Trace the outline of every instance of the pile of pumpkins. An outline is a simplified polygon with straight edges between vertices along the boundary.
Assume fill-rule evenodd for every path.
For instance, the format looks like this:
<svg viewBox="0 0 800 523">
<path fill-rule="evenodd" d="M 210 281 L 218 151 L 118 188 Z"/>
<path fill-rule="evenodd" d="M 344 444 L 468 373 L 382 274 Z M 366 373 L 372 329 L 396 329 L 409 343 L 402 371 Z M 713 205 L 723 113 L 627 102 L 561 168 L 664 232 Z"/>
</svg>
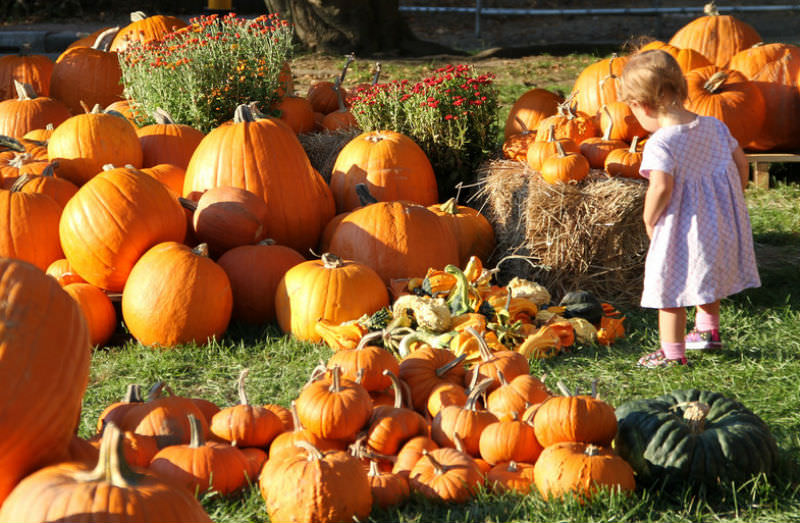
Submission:
<svg viewBox="0 0 800 523">
<path fill-rule="evenodd" d="M 764 44 L 758 32 L 750 25 L 729 15 L 720 15 L 713 2 L 705 6 L 705 14 L 678 30 L 668 43 L 652 40 L 640 46 L 636 52 L 660 48 L 674 57 L 684 72 L 688 88 L 687 109 L 703 116 L 714 116 L 725 123 L 733 136 L 746 151 L 792 151 L 800 147 L 800 123 L 796 117 L 800 109 L 800 48 L 792 44 L 778 43 Z M 648 134 L 639 124 L 626 104 L 618 100 L 617 81 L 629 56 L 615 56 L 592 63 L 579 74 L 566 101 L 556 93 L 537 88 L 526 91 L 512 106 L 505 127 L 504 157 L 525 162 L 548 182 L 575 182 L 585 178 L 590 168 L 605 170 L 609 175 L 636 178 L 641 160 L 641 147 Z"/>
<path fill-rule="evenodd" d="M 137 127 L 125 104 L 73 88 L 80 97 L 76 107 L 64 99 L 36 95 L 55 88 L 58 69 L 79 61 L 71 56 L 87 48 L 78 43 L 63 53 L 52 69 L 13 80 L 18 97 L 0 102 L 0 184 L 0 206 L 7 208 L 0 221 L 0 256 L 28 261 L 57 279 L 81 304 L 89 322 L 93 344 L 105 344 L 119 323 L 111 300 L 121 300 L 121 315 L 130 333 L 143 344 L 169 346 L 222 336 L 232 318 L 259 324 L 277 320 L 287 333 L 297 313 L 287 308 L 285 297 L 276 299 L 277 286 L 290 266 L 305 264 L 294 272 L 297 280 L 309 279 L 321 271 L 330 273 L 331 285 L 339 281 L 338 306 L 356 316 L 381 308 L 389 281 L 424 274 L 428 268 L 463 264 L 472 254 L 486 260 L 495 247 L 492 226 L 479 212 L 453 201 L 439 203 L 435 174 L 422 149 L 408 137 L 390 130 L 359 134 L 340 151 L 329 185 L 312 166 L 292 127 L 285 122 L 292 111 L 282 109 L 285 119 L 267 117 L 252 105 L 240 105 L 230 121 L 206 134 L 173 120 L 163 111 L 156 111 L 153 124 Z M 169 17 L 137 15 L 129 28 L 102 35 L 123 47 L 135 37 L 154 38 L 179 25 Z M 332 252 L 344 262 L 333 267 L 312 253 Z M 311 87 L 306 104 L 322 97 L 325 81 Z M 334 86 L 341 99 L 341 83 L 351 57 Z M 84 71 L 84 80 L 100 75 Z"/>
</svg>

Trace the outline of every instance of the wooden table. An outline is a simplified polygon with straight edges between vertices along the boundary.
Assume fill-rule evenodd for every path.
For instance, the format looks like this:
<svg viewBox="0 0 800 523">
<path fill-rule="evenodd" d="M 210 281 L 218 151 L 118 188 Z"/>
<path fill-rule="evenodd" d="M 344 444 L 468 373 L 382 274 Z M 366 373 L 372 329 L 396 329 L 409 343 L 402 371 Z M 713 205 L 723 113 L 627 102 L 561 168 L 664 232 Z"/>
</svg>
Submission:
<svg viewBox="0 0 800 523">
<path fill-rule="evenodd" d="M 769 172 L 770 164 L 775 163 L 787 163 L 800 162 L 800 154 L 792 153 L 755 153 L 751 154 L 745 154 L 751 166 L 751 182 L 758 188 L 769 188 Z"/>
</svg>

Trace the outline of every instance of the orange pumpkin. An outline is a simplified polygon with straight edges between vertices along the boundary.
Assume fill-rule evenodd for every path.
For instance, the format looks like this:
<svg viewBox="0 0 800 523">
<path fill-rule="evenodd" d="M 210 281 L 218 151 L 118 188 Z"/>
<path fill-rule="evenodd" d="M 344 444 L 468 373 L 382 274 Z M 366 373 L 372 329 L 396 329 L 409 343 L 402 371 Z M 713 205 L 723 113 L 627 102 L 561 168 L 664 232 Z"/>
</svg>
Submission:
<svg viewBox="0 0 800 523">
<path fill-rule="evenodd" d="M 160 182 L 145 174 L 128 168 L 115 168 L 100 173 L 82 187 L 68 202 L 63 211 L 59 225 L 60 237 L 65 256 L 75 271 L 89 283 L 104 289 L 116 292 L 122 291 L 129 273 L 141 255 L 148 249 L 157 243 L 171 240 L 182 241 L 187 230 L 183 211 L 177 201 Z"/>
<path fill-rule="evenodd" d="M 164 163 L 148 167 L 141 168 L 142 172 L 154 178 L 163 184 L 177 197 L 181 194 L 185 175 L 185 169 L 173 164 Z"/>
<path fill-rule="evenodd" d="M 111 39 L 116 32 L 115 28 L 102 33 L 91 47 L 73 47 L 66 50 L 58 57 L 52 71 L 49 96 L 61 102 L 75 115 L 81 113 L 84 104 L 91 107 L 98 103 L 102 108 L 122 98 L 123 86 L 121 79 L 122 75 L 117 53 L 107 51 Z"/>
<path fill-rule="evenodd" d="M 89 329 L 91 344 L 95 346 L 102 345 L 110 339 L 117 325 L 117 315 L 109 297 L 102 290 L 87 283 L 72 283 L 62 287 L 78 303 L 86 318 Z"/>
<path fill-rule="evenodd" d="M 179 18 L 171 16 L 159 15 L 148 16 L 143 12 L 137 11 L 130 14 L 130 23 L 118 31 L 110 44 L 110 51 L 123 51 L 134 42 L 146 43 L 155 40 L 161 39 L 167 34 L 189 25 Z"/>
<path fill-rule="evenodd" d="M 473 255 L 481 260 L 488 260 L 495 247 L 495 239 L 494 230 L 488 219 L 477 210 L 467 206 L 459 205 L 454 197 L 443 203 L 432 205 L 427 208 L 447 221 L 451 225 L 458 244 L 459 258 L 459 267 L 465 267 Z"/>
<path fill-rule="evenodd" d="M 274 109 L 279 111 L 281 121 L 283 121 L 297 134 L 307 133 L 313 131 L 315 126 L 313 109 L 310 103 L 306 98 L 295 96 L 285 96 L 279 103 L 275 105 Z"/>
<path fill-rule="evenodd" d="M 102 171 L 105 164 L 130 165 L 138 169 L 142 164 L 142 148 L 133 126 L 126 120 L 115 115 L 102 112 L 96 105 L 90 112 L 70 117 L 56 128 L 47 145 L 48 160 L 58 162 L 57 176 L 68 179 L 80 187 Z"/>
<path fill-rule="evenodd" d="M 335 204 L 329 187 L 313 167 L 293 131 L 280 120 L 272 118 L 256 119 L 249 107 L 244 105 L 237 108 L 233 124 L 218 127 L 205 136 L 192 156 L 187 168 L 183 193 L 184 197 L 218 186 L 227 185 L 245 189 L 262 198 L 269 208 L 266 234 L 278 243 L 303 252 L 316 246 L 324 225 L 335 215 Z"/>
<path fill-rule="evenodd" d="M 18 184 L 10 190 L 0 190 L 0 256 L 19 259 L 31 263 L 44 272 L 53 261 L 64 257 L 58 237 L 58 225 L 61 212 L 59 204 L 45 194 L 22 192 Z"/>
<path fill-rule="evenodd" d="M 559 112 L 555 115 L 546 118 L 540 121 L 537 131 L 537 136 L 545 137 L 551 125 L 554 127 L 553 135 L 556 139 L 563 138 L 568 138 L 574 141 L 578 146 L 584 140 L 591 137 L 599 135 L 598 130 L 598 126 L 595 121 L 595 117 L 588 113 L 583 111 L 577 110 L 574 106 L 570 106 L 571 100 L 569 99 L 559 105 Z"/>
<path fill-rule="evenodd" d="M 439 198 L 435 175 L 431 164 L 423 150 L 410 138 L 402 134 L 389 130 L 367 132 L 356 137 L 346 144 L 339 153 L 333 166 L 330 184 L 336 202 L 337 212 L 351 211 L 362 205 L 355 186 L 360 183 L 366 184 L 371 195 L 378 201 L 390 201 L 403 200 L 426 206 L 435 204 Z"/>
<path fill-rule="evenodd" d="M 269 448 L 269 455 L 271 459 L 281 456 L 283 454 L 293 454 L 299 451 L 296 442 L 301 441 L 307 442 L 322 451 L 333 450 L 344 450 L 346 446 L 345 443 L 330 439 L 326 439 L 318 436 L 304 427 L 297 416 L 296 401 L 291 402 L 290 412 L 292 416 L 292 429 L 278 434 L 273 440 Z"/>
<path fill-rule="evenodd" d="M 498 421 L 490 424 L 482 431 L 479 441 L 480 456 L 491 465 L 511 461 L 534 463 L 542 451 L 543 447 L 536 438 L 534 428 L 527 420 L 510 419 L 505 421 Z"/>
<path fill-rule="evenodd" d="M 600 120 L 600 124 L 605 135 L 607 129 L 609 138 L 623 141 L 629 144 L 635 137 L 642 138 L 646 137 L 648 133 L 643 129 L 626 102 L 616 101 L 604 106 L 601 112 Z"/>
<path fill-rule="evenodd" d="M 205 343 L 209 338 L 219 338 L 226 331 L 231 315 L 233 298 L 229 280 L 223 269 L 207 257 L 203 244 L 194 249 L 172 241 L 157 244 L 142 255 L 131 270 L 122 294 L 122 316 L 131 334 L 143 345 L 157 345 L 168 347 L 191 342 Z"/>
<path fill-rule="evenodd" d="M 486 482 L 495 493 L 513 492 L 524 495 L 528 495 L 535 485 L 534 478 L 534 465 L 530 463 L 519 463 L 515 461 L 499 463 L 488 472 Z"/>
<path fill-rule="evenodd" d="M 315 329 L 316 321 L 322 318 L 337 323 L 356 319 L 365 314 L 371 314 L 389 304 L 388 290 L 378 274 L 373 269 L 359 262 L 343 259 L 329 253 L 324 253 L 321 260 L 310 260 L 297 265 L 287 270 L 277 287 L 275 298 L 275 308 L 278 324 L 283 332 L 291 333 L 299 339 L 316 342 L 322 339 Z"/>
<path fill-rule="evenodd" d="M 218 259 L 218 263 L 226 273 L 231 283 L 233 295 L 233 318 L 255 324 L 269 323 L 275 320 L 275 294 L 280 281 L 289 269 L 305 261 L 301 254 L 288 247 L 274 244 L 273 240 L 265 240 L 255 245 L 246 245 L 230 249 Z"/>
<path fill-rule="evenodd" d="M 400 363 L 399 370 L 399 377 L 409 385 L 414 407 L 418 412 L 425 412 L 427 405 L 428 398 L 432 390 L 442 383 L 451 383 L 462 385 L 466 371 L 462 363 L 465 357 L 457 357 L 449 350 L 436 348 L 425 345 L 406 356 Z"/>
<path fill-rule="evenodd" d="M 626 147 L 627 143 L 620 139 L 616 139 L 612 138 L 612 131 L 616 125 L 610 115 L 607 104 L 602 107 L 601 127 L 603 128 L 603 136 L 589 138 L 583 141 L 580 146 L 580 153 L 588 159 L 590 167 L 596 169 L 602 169 L 605 163 L 605 159 L 612 150 Z"/>
<path fill-rule="evenodd" d="M 48 124 L 58 125 L 73 115 L 61 102 L 44 96 L 39 96 L 30 84 L 24 84 L 15 80 L 17 97 L 0 102 L 0 134 L 17 138 L 21 138 L 27 133 L 32 130 L 44 127 Z"/>
<path fill-rule="evenodd" d="M 539 171 L 546 159 L 557 154 L 558 150 L 556 143 L 560 143 L 563 149 L 567 152 L 579 153 L 581 149 L 573 139 L 565 137 L 560 138 L 556 138 L 555 133 L 555 124 L 548 126 L 546 135 L 542 137 L 537 133 L 538 139 L 529 145 L 526 155 L 526 160 L 529 166 L 534 170 Z M 591 138 L 587 138 L 586 140 L 591 140 Z"/>
<path fill-rule="evenodd" d="M 472 456 L 479 456 L 479 445 L 482 432 L 491 424 L 497 422 L 497 417 L 489 411 L 479 409 L 477 403 L 480 396 L 487 390 L 494 380 L 486 379 L 477 385 L 471 390 L 466 403 L 463 407 L 454 405 L 444 407 L 437 414 L 432 423 L 431 430 L 431 437 L 442 447 L 455 447 L 454 440 L 457 436 L 463 443 L 464 451 Z"/>
<path fill-rule="evenodd" d="M 606 158 L 604 168 L 611 176 L 616 176 L 628 178 L 638 178 L 643 155 L 642 151 L 638 150 L 638 137 L 634 136 L 633 140 L 629 147 L 616 149 L 610 152 Z"/>
<path fill-rule="evenodd" d="M 371 344 L 375 340 L 383 336 L 379 331 L 363 336 L 357 346 L 353 349 L 336 351 L 332 354 L 327 363 L 328 369 L 337 366 L 341 369 L 343 376 L 354 381 L 360 377 L 360 383 L 369 392 L 382 390 L 392 386 L 392 379 L 384 371 L 388 371 L 394 375 L 399 374 L 399 363 L 394 355 L 383 347 Z"/>
<path fill-rule="evenodd" d="M 601 445 L 609 445 L 616 435 L 617 425 L 614 409 L 609 404 L 590 395 L 564 395 L 549 398 L 537 409 L 533 418 L 534 427 L 537 439 L 544 447 L 564 441 L 589 443 Z M 567 393 L 566 389 L 561 391 Z"/>
<path fill-rule="evenodd" d="M 506 120 L 503 139 L 507 140 L 514 135 L 524 133 L 526 129 L 535 130 L 542 119 L 556 114 L 559 104 L 563 101 L 562 97 L 555 93 L 542 88 L 534 88 L 525 92 L 515 101 L 510 110 Z"/>
<path fill-rule="evenodd" d="M 628 57 L 627 56 L 619 57 L 615 54 L 608 58 L 600 60 L 586 67 L 578 76 L 573 86 L 569 99 L 574 100 L 577 110 L 582 112 L 594 119 L 598 117 L 602 106 L 617 101 L 617 79 L 621 74 Z"/>
<path fill-rule="evenodd" d="M 408 481 L 404 476 L 396 474 L 392 472 L 384 472 L 379 469 L 377 461 L 370 459 L 370 467 L 367 476 L 370 484 L 373 500 L 373 504 L 381 508 L 384 508 L 400 504 L 409 497 L 410 491 Z"/>
<path fill-rule="evenodd" d="M 78 190 L 77 186 L 66 179 L 53 177 L 54 167 L 52 163 L 47 162 L 45 168 L 37 175 L 31 173 L 27 174 L 23 174 L 16 179 L 3 179 L 4 188 L 8 180 L 10 188 L 16 188 L 16 190 L 25 193 L 35 193 L 47 195 L 53 199 L 62 209 L 66 204 Z"/>
<path fill-rule="evenodd" d="M 715 3 L 711 2 L 704 7 L 704 15 L 693 20 L 679 29 L 667 43 L 676 47 L 693 49 L 706 57 L 710 62 L 718 67 L 726 67 L 731 57 L 740 51 L 748 48 L 763 40 L 757 30 L 747 23 L 729 15 L 720 15 Z"/>
<path fill-rule="evenodd" d="M 84 279 L 74 272 L 66 258 L 61 258 L 51 263 L 46 270 L 46 274 L 56 279 L 60 286 L 64 287 L 66 285 L 73 283 L 86 283 Z"/>
<path fill-rule="evenodd" d="M 186 169 L 193 153 L 205 135 L 200 131 L 188 125 L 175 123 L 166 111 L 158 111 L 154 116 L 156 123 L 138 128 L 136 132 L 140 142 L 143 154 L 142 167 L 150 167 L 160 164 L 172 164 Z"/>
<path fill-rule="evenodd" d="M 453 448 L 441 448 L 430 451 L 422 450 L 422 456 L 409 473 L 409 481 L 413 490 L 420 493 L 427 498 L 442 502 L 464 503 L 470 499 L 483 481 L 483 476 L 475 461 L 468 455 Z"/>
<path fill-rule="evenodd" d="M 0 421 L 3 437 L 0 444 L 0 502 L 4 521 L 20 520 L 10 516 L 11 505 L 3 502 L 14 487 L 23 477 L 66 452 L 74 433 L 88 379 L 90 350 L 88 328 L 78 305 L 54 280 L 29 263 L 0 257 L 0 299 L 4 305 L 0 313 L 0 365 L 5 379 L 0 380 L 0 404 L 4 405 Z M 58 408 L 52 408 L 53 397 L 58 397 Z"/>
<path fill-rule="evenodd" d="M 321 124 L 324 129 L 328 131 L 334 131 L 348 129 L 358 129 L 358 124 L 355 118 L 349 109 L 345 105 L 342 92 L 342 89 L 336 89 L 338 106 L 337 109 L 326 114 L 322 120 Z"/>
<path fill-rule="evenodd" d="M 688 98 L 685 104 L 686 108 L 700 115 L 716 117 L 727 125 L 732 135 L 741 144 L 748 144 L 759 135 L 766 117 L 764 99 L 761 91 L 741 73 L 733 70 L 721 70 L 714 65 L 694 70 L 686 74 Z"/>
<path fill-rule="evenodd" d="M 640 52 L 653 49 L 660 49 L 668 53 L 674 57 L 684 74 L 694 69 L 711 65 L 713 64 L 706 56 L 695 50 L 690 48 L 680 48 L 661 41 L 655 40 L 639 48 Z"/>
<path fill-rule="evenodd" d="M 194 236 L 201 242 L 207 243 L 212 256 L 216 257 L 233 248 L 243 245 L 251 245 L 265 239 L 269 210 L 263 199 L 248 191 L 237 187 L 225 186 L 218 186 L 205 191 L 198 200 L 193 215 Z"/>
<path fill-rule="evenodd" d="M 50 92 L 49 88 L 54 62 L 47 55 L 31 55 L 23 54 L 19 55 L 9 54 L 0 57 L 0 101 L 12 98 L 16 92 L 14 81 L 31 85 L 35 91 L 43 96 L 49 96 Z"/>
<path fill-rule="evenodd" d="M 543 163 L 541 169 L 541 174 L 544 181 L 551 184 L 556 183 L 575 183 L 582 180 L 587 176 L 590 169 L 588 160 L 581 153 L 566 153 L 561 144 L 557 142 L 556 146 L 558 150 L 557 154 L 546 159 Z"/>
</svg>

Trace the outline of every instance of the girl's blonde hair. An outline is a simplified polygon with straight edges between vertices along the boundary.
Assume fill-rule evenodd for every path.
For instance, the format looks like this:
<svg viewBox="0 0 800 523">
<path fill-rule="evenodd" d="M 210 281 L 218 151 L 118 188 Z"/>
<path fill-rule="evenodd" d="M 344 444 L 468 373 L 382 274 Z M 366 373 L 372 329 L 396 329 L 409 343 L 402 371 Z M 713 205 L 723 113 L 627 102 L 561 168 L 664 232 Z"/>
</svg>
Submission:
<svg viewBox="0 0 800 523">
<path fill-rule="evenodd" d="M 637 53 L 630 57 L 624 67 L 618 84 L 619 92 L 619 99 L 626 102 L 633 101 L 647 105 L 658 111 L 662 110 L 673 104 L 682 105 L 688 96 L 687 87 L 683 72 L 675 59 L 667 52 L 656 49 Z"/>
</svg>

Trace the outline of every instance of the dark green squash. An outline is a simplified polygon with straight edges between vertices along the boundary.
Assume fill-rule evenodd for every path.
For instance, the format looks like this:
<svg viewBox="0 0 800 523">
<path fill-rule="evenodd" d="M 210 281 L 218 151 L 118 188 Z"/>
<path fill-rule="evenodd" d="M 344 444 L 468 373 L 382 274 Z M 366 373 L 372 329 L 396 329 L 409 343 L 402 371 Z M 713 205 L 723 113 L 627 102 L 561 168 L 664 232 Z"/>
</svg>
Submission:
<svg viewBox="0 0 800 523">
<path fill-rule="evenodd" d="M 616 408 L 618 432 L 615 442 L 616 451 L 628 461 L 637 473 L 637 480 L 647 485 L 661 480 L 668 484 L 683 484 L 687 483 L 713 485 L 733 481 L 743 481 L 759 473 L 769 473 L 777 461 L 777 444 L 764 421 L 740 403 L 719 393 L 691 389 L 679 391 L 655 398 L 629 401 Z"/>
<path fill-rule="evenodd" d="M 601 302 L 595 295 L 587 291 L 579 290 L 566 293 L 559 302 L 559 306 L 564 306 L 565 310 L 563 316 L 567 318 L 578 317 L 585 319 L 591 323 L 598 325 L 604 313 Z"/>
</svg>

